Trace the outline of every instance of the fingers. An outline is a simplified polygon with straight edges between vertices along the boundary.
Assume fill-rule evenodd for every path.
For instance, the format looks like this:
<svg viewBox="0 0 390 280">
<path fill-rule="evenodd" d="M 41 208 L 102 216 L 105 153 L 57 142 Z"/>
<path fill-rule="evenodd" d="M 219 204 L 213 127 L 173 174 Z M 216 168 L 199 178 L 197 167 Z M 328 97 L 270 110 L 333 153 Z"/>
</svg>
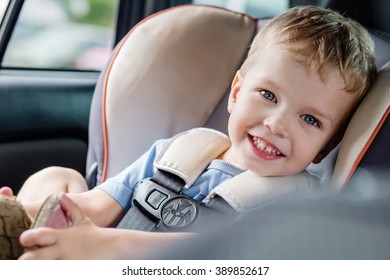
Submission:
<svg viewBox="0 0 390 280">
<path fill-rule="evenodd" d="M 58 257 L 56 251 L 51 247 L 42 247 L 44 248 L 33 249 L 35 250 L 30 250 L 26 251 L 23 255 L 19 257 L 19 260 L 49 260 L 58 259 Z"/>
<path fill-rule="evenodd" d="M 85 219 L 86 218 L 84 214 L 78 205 L 68 197 L 65 193 L 61 192 L 59 195 L 60 203 L 61 201 L 61 206 L 64 211 L 66 215 L 73 225 L 81 224 Z"/>
<path fill-rule="evenodd" d="M 22 246 L 26 248 L 32 248 L 37 247 L 50 246 L 54 245 L 57 241 L 57 236 L 56 231 L 50 228 L 42 227 L 41 228 L 37 228 L 28 230 L 23 232 L 20 237 L 19 239 Z"/>
<path fill-rule="evenodd" d="M 13 196 L 13 192 L 11 188 L 7 186 L 4 186 L 0 188 L 0 194 L 6 196 Z"/>
<path fill-rule="evenodd" d="M 30 260 L 34 259 L 39 260 L 58 259 L 59 257 L 58 243 L 59 237 L 57 230 L 45 227 L 40 227 L 42 228 L 37 228 L 28 230 L 22 233 L 19 240 L 22 246 L 26 248 L 25 253 L 18 258 L 21 260 Z"/>
</svg>

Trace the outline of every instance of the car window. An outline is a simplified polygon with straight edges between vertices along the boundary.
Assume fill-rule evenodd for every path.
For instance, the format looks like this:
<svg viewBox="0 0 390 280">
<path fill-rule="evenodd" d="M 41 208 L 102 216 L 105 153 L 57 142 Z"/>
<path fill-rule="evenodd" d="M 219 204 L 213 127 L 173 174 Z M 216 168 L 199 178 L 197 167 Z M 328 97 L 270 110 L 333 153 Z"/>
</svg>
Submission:
<svg viewBox="0 0 390 280">
<path fill-rule="evenodd" d="M 2 67 L 57 69 L 100 70 L 106 62 L 114 44 L 118 2 L 120 0 L 27 0 L 24 4 L 9 42 L 2 63 Z"/>
<path fill-rule="evenodd" d="M 0 23 L 2 22 L 4 15 L 9 3 L 9 0 L 0 0 Z"/>
<path fill-rule="evenodd" d="M 281 13 L 287 9 L 292 6 L 310 4 L 317 5 L 321 4 L 322 0 L 275 0 L 271 1 L 267 0 L 239 0 L 241 1 L 233 0 L 193 0 L 192 3 L 195 4 L 202 4 L 218 6 L 226 8 L 235 11 L 247 14 L 255 18 L 261 18 L 273 16 Z"/>
<path fill-rule="evenodd" d="M 253 17 L 265 17 L 274 15 L 279 13 L 287 9 L 289 4 L 289 0 L 276 0 L 272 1 L 266 0 L 244 0 L 240 1 L 222 0 L 194 0 L 193 3 L 196 4 L 205 4 L 219 6 L 235 11 L 245 13 Z"/>
</svg>

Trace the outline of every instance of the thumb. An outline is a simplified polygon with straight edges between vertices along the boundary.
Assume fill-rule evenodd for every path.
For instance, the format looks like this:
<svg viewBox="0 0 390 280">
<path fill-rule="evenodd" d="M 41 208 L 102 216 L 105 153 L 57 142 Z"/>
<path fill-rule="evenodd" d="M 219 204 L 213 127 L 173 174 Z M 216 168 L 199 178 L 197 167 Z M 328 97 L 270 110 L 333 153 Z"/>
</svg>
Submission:
<svg viewBox="0 0 390 280">
<path fill-rule="evenodd" d="M 4 186 L 0 188 L 0 195 L 9 196 L 13 196 L 13 192 L 11 188 L 7 186 Z"/>
<path fill-rule="evenodd" d="M 83 223 L 85 221 L 86 217 L 79 206 L 72 200 L 63 192 L 62 192 L 58 195 L 61 205 L 61 206 L 67 217 L 70 221 L 72 225 L 75 225 Z"/>
</svg>

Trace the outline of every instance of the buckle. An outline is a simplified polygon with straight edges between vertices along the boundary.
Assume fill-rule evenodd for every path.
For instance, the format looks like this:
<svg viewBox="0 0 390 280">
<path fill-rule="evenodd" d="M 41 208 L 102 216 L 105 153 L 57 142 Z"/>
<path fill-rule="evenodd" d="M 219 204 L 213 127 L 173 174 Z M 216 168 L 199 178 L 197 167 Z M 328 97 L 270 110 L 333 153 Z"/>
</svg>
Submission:
<svg viewBox="0 0 390 280">
<path fill-rule="evenodd" d="M 195 220 L 197 213 L 197 208 L 196 204 L 189 199 L 181 196 L 177 196 L 169 200 L 162 206 L 161 213 L 161 220 L 166 226 L 170 227 L 179 228 L 187 226 L 191 224 Z"/>
<path fill-rule="evenodd" d="M 140 181 L 135 190 L 134 199 L 138 205 L 142 207 L 146 212 L 162 222 L 165 226 L 173 228 L 180 228 L 188 226 L 196 219 L 198 211 L 196 203 L 194 202 L 186 196 L 177 194 L 169 190 L 149 179 Z"/>
</svg>

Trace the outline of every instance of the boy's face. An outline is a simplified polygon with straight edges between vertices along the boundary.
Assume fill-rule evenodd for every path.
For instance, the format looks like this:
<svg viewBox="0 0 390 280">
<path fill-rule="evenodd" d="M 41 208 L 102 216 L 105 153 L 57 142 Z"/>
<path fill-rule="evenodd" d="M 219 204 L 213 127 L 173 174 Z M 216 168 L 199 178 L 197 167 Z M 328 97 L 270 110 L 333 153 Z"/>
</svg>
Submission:
<svg viewBox="0 0 390 280">
<path fill-rule="evenodd" d="M 280 176 L 294 174 L 301 172 L 314 160 L 320 160 L 319 153 L 328 149 L 332 139 L 349 114 L 355 102 L 356 97 L 344 91 L 344 83 L 338 71 L 329 71 L 322 81 L 316 72 L 303 66 L 296 61 L 291 53 L 282 45 L 270 43 L 262 47 L 258 56 L 243 78 L 237 75 L 238 80 L 233 87 L 229 98 L 228 109 L 230 114 L 228 129 L 232 145 L 222 158 L 242 168 L 250 170 L 262 176 Z"/>
</svg>

